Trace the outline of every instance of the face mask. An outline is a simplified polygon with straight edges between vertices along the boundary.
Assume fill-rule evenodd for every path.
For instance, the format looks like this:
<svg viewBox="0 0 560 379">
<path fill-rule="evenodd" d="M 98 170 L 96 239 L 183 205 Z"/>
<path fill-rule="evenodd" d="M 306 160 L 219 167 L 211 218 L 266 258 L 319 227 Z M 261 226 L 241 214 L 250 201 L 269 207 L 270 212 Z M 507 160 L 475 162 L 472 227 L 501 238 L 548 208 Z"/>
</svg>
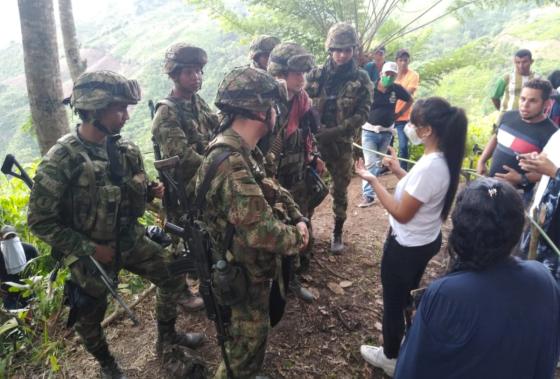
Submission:
<svg viewBox="0 0 560 379">
<path fill-rule="evenodd" d="M 394 83 L 395 79 L 394 77 L 386 76 L 382 76 L 381 78 L 381 82 L 384 87 L 388 87 L 390 86 Z"/>
<path fill-rule="evenodd" d="M 409 123 L 407 123 L 404 128 L 404 132 L 408 138 L 410 142 L 414 145 L 418 145 L 422 144 L 422 139 L 418 136 L 417 131 L 418 130 Z"/>
<path fill-rule="evenodd" d="M 18 237 L 16 237 L 6 240 L 0 241 L 0 247 L 4 260 L 7 274 L 15 274 L 19 273 L 24 269 L 27 262 L 24 250 L 20 240 Z"/>
</svg>

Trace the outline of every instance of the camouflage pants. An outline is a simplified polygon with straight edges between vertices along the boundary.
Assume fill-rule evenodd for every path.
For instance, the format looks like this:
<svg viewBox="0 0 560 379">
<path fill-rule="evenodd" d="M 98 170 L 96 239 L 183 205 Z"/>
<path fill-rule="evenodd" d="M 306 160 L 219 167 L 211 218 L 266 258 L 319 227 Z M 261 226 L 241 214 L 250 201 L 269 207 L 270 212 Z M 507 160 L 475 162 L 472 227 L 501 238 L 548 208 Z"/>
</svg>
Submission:
<svg viewBox="0 0 560 379">
<path fill-rule="evenodd" d="M 342 221 L 346 220 L 346 212 L 348 204 L 347 191 L 352 175 L 353 158 L 352 151 L 352 141 L 337 141 L 337 143 L 328 143 L 319 145 L 319 149 L 322 157 L 325 162 L 331 177 L 330 193 L 333 198 L 333 211 L 335 218 Z"/>
<path fill-rule="evenodd" d="M 240 304 L 232 307 L 231 325 L 229 329 L 230 338 L 226 343 L 226 349 L 230 366 L 236 379 L 251 379 L 255 377 L 261 369 L 264 360 L 266 348 L 268 331 L 270 323 L 269 318 L 269 304 L 270 282 L 266 281 L 265 283 L 252 283 L 249 288 L 247 299 Z M 222 361 L 216 372 L 214 379 L 227 379 L 227 374 L 224 362 Z"/>
<path fill-rule="evenodd" d="M 172 277 L 168 275 L 167 266 L 168 260 L 167 253 L 156 243 L 143 236 L 138 240 L 133 249 L 122 253 L 122 267 L 129 271 L 149 280 L 157 286 L 156 303 L 156 316 L 158 320 L 169 321 L 177 317 L 176 302 L 185 292 L 185 279 L 184 275 Z M 107 306 L 107 299 L 108 291 L 99 278 L 88 259 L 81 259 L 70 266 L 71 280 L 81 288 L 94 299 L 88 307 L 88 312 L 80 312 L 74 328 L 80 336 L 86 348 L 90 352 L 96 351 L 107 343 L 101 325 Z M 115 267 L 108 264 L 105 268 L 109 275 L 115 275 Z"/>
<path fill-rule="evenodd" d="M 312 215 L 314 210 L 309 208 L 308 193 L 305 181 L 303 180 L 290 187 L 286 187 L 290 192 L 294 200 L 298 206 L 302 215 L 307 218 L 311 220 Z M 310 235 L 310 239 L 307 248 L 303 251 L 296 255 L 292 257 L 293 267 L 296 271 L 300 269 L 302 265 L 302 261 L 307 261 L 303 264 L 307 266 L 310 260 L 313 246 L 313 239 L 312 230 L 310 227 L 309 231 Z"/>
</svg>

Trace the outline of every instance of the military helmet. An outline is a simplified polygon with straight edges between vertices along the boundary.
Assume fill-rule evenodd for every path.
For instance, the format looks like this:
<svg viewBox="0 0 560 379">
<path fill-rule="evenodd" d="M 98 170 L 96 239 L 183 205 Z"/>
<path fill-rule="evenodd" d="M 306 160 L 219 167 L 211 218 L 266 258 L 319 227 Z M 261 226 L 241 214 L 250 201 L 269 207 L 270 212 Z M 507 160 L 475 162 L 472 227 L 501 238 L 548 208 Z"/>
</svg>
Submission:
<svg viewBox="0 0 560 379">
<path fill-rule="evenodd" d="M 310 54 L 302 47 L 295 43 L 288 42 L 277 45 L 270 54 L 270 56 L 267 69 L 269 74 L 276 76 L 290 71 L 295 72 L 309 72 L 314 66 L 314 57 Z"/>
<path fill-rule="evenodd" d="M 193 65 L 200 66 L 202 69 L 208 62 L 207 54 L 204 49 L 185 43 L 176 43 L 169 47 L 165 54 L 164 71 L 167 74 L 171 74 L 175 69 Z"/>
<path fill-rule="evenodd" d="M 326 50 L 335 49 L 341 49 L 358 46 L 358 40 L 355 28 L 351 25 L 347 23 L 340 22 L 335 24 L 329 29 L 326 40 L 325 44 Z"/>
<path fill-rule="evenodd" d="M 271 36 L 267 35 L 262 35 L 255 38 L 251 43 L 249 50 L 251 60 L 256 60 L 260 54 L 270 54 L 274 47 L 280 43 L 280 40 L 276 37 Z"/>
<path fill-rule="evenodd" d="M 282 101 L 286 101 L 286 91 L 277 80 L 265 71 L 248 66 L 244 66 L 235 68 L 224 77 L 218 89 L 215 104 L 218 108 L 226 113 L 236 109 L 245 110 L 251 112 L 265 112 L 278 102 Z"/>
<path fill-rule="evenodd" d="M 95 71 L 83 73 L 75 82 L 70 100 L 70 105 L 75 109 L 90 111 L 103 109 L 114 103 L 137 104 L 141 97 L 141 93 L 139 85 L 136 80 L 129 80 L 117 73 L 110 71 Z"/>
</svg>

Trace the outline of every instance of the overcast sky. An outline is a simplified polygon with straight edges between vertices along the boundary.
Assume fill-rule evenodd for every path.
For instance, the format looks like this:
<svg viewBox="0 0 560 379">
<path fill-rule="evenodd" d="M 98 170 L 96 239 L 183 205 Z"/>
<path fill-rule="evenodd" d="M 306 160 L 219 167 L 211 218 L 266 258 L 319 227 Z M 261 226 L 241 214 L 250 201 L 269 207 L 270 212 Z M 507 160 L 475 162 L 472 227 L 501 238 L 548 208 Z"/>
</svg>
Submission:
<svg viewBox="0 0 560 379">
<path fill-rule="evenodd" d="M 73 0 L 73 8 L 76 25 L 78 25 L 82 22 L 87 22 L 88 18 L 105 14 L 109 11 L 113 14 L 117 13 L 121 13 L 125 14 L 131 12 L 134 0 L 97 0 L 93 1 L 89 0 Z M 4 47 L 11 42 L 14 41 L 21 43 L 21 33 L 19 21 L 19 16 L 17 0 L 0 0 L 0 48 Z M 58 2 L 54 0 L 55 14 L 58 20 Z"/>
</svg>

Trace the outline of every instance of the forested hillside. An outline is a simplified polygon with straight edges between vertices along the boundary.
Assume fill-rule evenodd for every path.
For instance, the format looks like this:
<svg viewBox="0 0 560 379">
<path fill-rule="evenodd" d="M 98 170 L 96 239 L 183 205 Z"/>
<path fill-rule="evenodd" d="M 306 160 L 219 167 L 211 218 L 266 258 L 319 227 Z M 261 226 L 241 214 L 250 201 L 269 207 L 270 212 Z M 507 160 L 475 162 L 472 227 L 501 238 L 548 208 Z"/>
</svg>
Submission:
<svg viewBox="0 0 560 379">
<path fill-rule="evenodd" d="M 535 59 L 534 69 L 543 75 L 560 66 L 560 9 L 555 7 L 538 7 L 522 4 L 482 11 L 462 12 L 448 17 L 393 42 L 387 46 L 389 59 L 398 48 L 408 48 L 412 54 L 412 67 L 420 72 L 421 78 L 420 96 L 441 95 L 466 108 L 471 122 L 471 133 L 481 144 L 496 115 L 488 95 L 497 77 L 511 69 L 511 58 L 515 50 L 522 47 L 532 49 Z M 177 41 L 188 41 L 205 48 L 209 55 L 209 63 L 205 69 L 205 80 L 201 93 L 208 102 L 212 101 L 219 81 L 228 68 L 246 63 L 248 37 L 221 31 L 220 25 L 203 12 L 199 12 L 181 0 L 159 1 L 137 0 L 132 8 L 115 13 L 107 8 L 106 13 L 89 18 L 89 23 L 76 25 L 83 49 L 82 54 L 88 61 L 88 69 L 112 69 L 139 80 L 143 91 L 143 99 L 131 112 L 131 118 L 123 134 L 133 135 L 144 151 L 150 151 L 149 136 L 149 115 L 147 101 L 165 96 L 169 88 L 169 81 L 162 72 L 162 61 L 166 47 Z M 29 162 L 39 156 L 29 120 L 21 44 L 15 42 L 0 51 L 0 155 L 16 151 L 21 160 Z M 66 65 L 62 62 L 65 95 L 69 95 L 71 83 Z M 380 36 L 398 27 L 398 20 L 390 20 L 380 31 Z M 74 115 L 71 125 L 78 121 Z M 317 57 L 320 64 L 325 57 Z"/>
</svg>

